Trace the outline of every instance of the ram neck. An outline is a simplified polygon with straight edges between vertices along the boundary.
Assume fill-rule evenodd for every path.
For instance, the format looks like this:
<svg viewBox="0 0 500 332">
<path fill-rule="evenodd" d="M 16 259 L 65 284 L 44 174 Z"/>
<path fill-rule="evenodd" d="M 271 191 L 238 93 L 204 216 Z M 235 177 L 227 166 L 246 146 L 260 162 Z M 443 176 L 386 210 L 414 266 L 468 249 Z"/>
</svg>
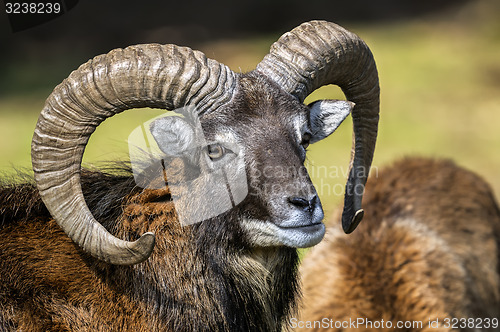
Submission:
<svg viewBox="0 0 500 332">
<path fill-rule="evenodd" d="M 220 277 L 224 282 L 225 299 L 221 299 L 225 305 L 225 314 L 227 322 L 231 322 L 230 331 L 281 331 L 286 319 L 293 311 L 298 288 L 296 275 L 297 259 L 296 250 L 288 248 L 273 248 L 267 249 L 255 250 L 244 255 L 234 255 L 231 262 L 226 265 L 228 271 Z"/>
<path fill-rule="evenodd" d="M 143 305 L 144 309 L 175 330 L 174 326 L 181 326 L 187 330 L 226 331 L 281 331 L 287 317 L 293 313 L 296 294 L 298 290 L 296 272 L 298 258 L 296 250 L 287 248 L 275 248 L 263 250 L 243 251 L 216 245 L 200 250 L 190 236 L 182 241 L 178 241 L 175 248 L 171 248 L 171 243 L 163 249 L 170 247 L 169 253 L 164 252 L 165 256 L 155 255 L 145 264 L 138 266 L 134 269 L 134 276 L 129 280 L 134 280 L 132 297 Z M 157 243 L 157 247 L 163 247 L 162 243 Z"/>
</svg>

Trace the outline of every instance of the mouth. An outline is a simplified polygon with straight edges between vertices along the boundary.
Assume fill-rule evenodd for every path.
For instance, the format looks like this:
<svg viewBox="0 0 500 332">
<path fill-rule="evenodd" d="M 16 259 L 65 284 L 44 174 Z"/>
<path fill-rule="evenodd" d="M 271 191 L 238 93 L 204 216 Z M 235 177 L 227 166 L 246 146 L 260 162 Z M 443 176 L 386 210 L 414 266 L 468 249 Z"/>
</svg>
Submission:
<svg viewBox="0 0 500 332">
<path fill-rule="evenodd" d="M 265 247 L 270 246 L 286 246 L 296 248 L 304 248 L 311 247 L 317 244 L 323 239 L 325 232 L 325 226 L 322 222 L 308 223 L 298 223 L 290 222 L 280 226 L 269 221 L 253 220 L 243 220 L 242 224 L 252 244 L 256 246 L 261 246 Z"/>
<path fill-rule="evenodd" d="M 325 225 L 321 222 L 316 223 L 297 226 L 291 227 L 283 227 L 277 226 L 278 230 L 276 234 L 282 243 L 286 246 L 297 248 L 305 248 L 313 246 L 319 243 L 323 239 L 325 232 Z"/>
<path fill-rule="evenodd" d="M 322 227 L 325 225 L 321 222 L 316 222 L 318 223 L 293 226 L 281 226 L 277 225 L 278 228 L 284 231 L 296 230 L 309 233 L 313 232 L 313 233 L 318 231 Z"/>
</svg>

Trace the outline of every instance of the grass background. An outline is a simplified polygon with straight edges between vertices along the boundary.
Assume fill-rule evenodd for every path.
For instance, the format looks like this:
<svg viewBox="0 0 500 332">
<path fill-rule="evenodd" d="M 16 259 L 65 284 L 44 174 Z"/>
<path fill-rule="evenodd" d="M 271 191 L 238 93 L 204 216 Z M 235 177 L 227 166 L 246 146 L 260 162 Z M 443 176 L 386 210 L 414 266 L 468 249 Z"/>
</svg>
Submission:
<svg viewBox="0 0 500 332">
<path fill-rule="evenodd" d="M 354 24 L 344 26 L 363 38 L 371 48 L 378 65 L 381 88 L 381 118 L 374 167 L 380 168 L 396 159 L 410 155 L 453 158 L 460 165 L 475 171 L 489 181 L 499 198 L 500 192 L 500 21 L 498 1 L 477 1 L 447 16 L 427 17 L 405 21 L 373 24 Z M 20 169 L 30 167 L 30 141 L 37 117 L 52 86 L 39 90 L 20 87 L 21 94 L 0 95 L 0 172 L 8 176 Z M 307 163 L 328 216 L 341 200 L 346 171 L 350 154 L 352 126 L 349 118 L 331 137 L 310 147 Z M 127 159 L 127 137 L 136 126 L 157 114 L 156 110 L 141 110 L 141 112 L 126 112 L 105 121 L 92 137 L 84 156 L 84 165 L 96 166 L 103 162 L 118 159 Z M 234 40 L 220 40 L 191 46 L 205 52 L 208 56 L 226 64 L 234 70 L 243 72 L 253 69 L 268 51 L 270 45 L 280 35 L 264 35 L 250 38 Z M 337 87 L 324 87 L 313 93 L 307 101 L 323 98 L 344 98 Z M 44 75 L 55 67 L 42 68 L 25 65 L 15 75 Z M 8 86 L 8 82 L 0 75 L 1 86 Z M 329 174 L 317 171 L 326 167 L 330 169 Z"/>
</svg>

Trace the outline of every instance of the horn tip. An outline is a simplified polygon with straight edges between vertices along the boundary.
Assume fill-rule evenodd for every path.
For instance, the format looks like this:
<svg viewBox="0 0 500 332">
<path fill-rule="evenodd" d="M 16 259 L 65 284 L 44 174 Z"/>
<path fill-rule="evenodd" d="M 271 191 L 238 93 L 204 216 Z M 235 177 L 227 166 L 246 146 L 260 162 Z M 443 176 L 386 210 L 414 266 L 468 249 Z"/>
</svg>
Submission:
<svg viewBox="0 0 500 332">
<path fill-rule="evenodd" d="M 348 218 L 351 216 L 345 216 L 345 214 L 342 218 L 342 223 L 343 229 L 346 234 L 349 234 L 353 232 L 357 227 L 363 218 L 364 214 L 364 209 L 360 209 L 355 212 L 353 218 Z"/>
<path fill-rule="evenodd" d="M 147 255 L 146 259 L 150 256 L 154 247 L 155 243 L 155 237 L 154 233 L 150 232 L 146 232 L 136 241 L 137 245 L 136 249 L 137 249 Z"/>
<path fill-rule="evenodd" d="M 155 245 L 155 237 L 154 233 L 150 232 L 146 232 L 138 239 L 132 243 L 129 249 L 130 253 L 132 253 L 132 257 L 113 263 L 120 265 L 131 265 L 140 263 L 146 261 L 151 255 Z"/>
</svg>

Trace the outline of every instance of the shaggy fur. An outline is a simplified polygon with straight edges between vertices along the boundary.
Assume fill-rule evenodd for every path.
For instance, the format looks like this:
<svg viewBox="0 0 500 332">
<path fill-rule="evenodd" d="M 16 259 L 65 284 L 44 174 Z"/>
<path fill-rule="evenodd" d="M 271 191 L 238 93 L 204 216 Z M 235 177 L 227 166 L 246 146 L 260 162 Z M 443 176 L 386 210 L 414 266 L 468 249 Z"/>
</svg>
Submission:
<svg viewBox="0 0 500 332">
<path fill-rule="evenodd" d="M 180 227 L 168 190 L 143 190 L 136 187 L 130 174 L 116 175 L 86 171 L 82 177 L 82 185 L 87 202 L 94 215 L 110 232 L 119 237 L 126 238 L 149 231 L 155 232 L 157 241 L 153 255 L 146 262 L 133 266 L 113 266 L 94 259 L 81 251 L 50 217 L 32 184 L 3 185 L 0 191 L 0 238 L 0 331 L 233 331 L 280 331 L 282 323 L 291 313 L 297 288 L 296 274 L 297 258 L 296 250 L 288 248 L 251 249 L 236 222 L 231 222 L 240 211 L 234 209 L 227 214 L 192 226 Z"/>
<path fill-rule="evenodd" d="M 364 318 L 373 322 L 392 321 L 392 329 L 372 328 L 368 325 L 352 329 L 347 324 L 341 329 L 327 329 L 333 324 L 300 329 L 302 331 L 452 331 L 446 325 L 446 318 L 500 318 L 499 242 L 500 238 L 500 212 L 489 186 L 478 176 L 457 166 L 450 161 L 440 161 L 414 158 L 403 160 L 380 172 L 378 178 L 370 178 L 364 198 L 365 220 L 352 235 L 344 235 L 338 228 L 336 220 L 325 240 L 308 254 L 302 267 L 304 298 L 300 321 L 310 325 L 325 318 L 340 322 Z M 398 321 L 422 321 L 421 328 L 394 329 Z M 427 325 L 439 319 L 440 327 Z M 462 327 L 461 331 L 475 330 Z M 486 325 L 483 320 L 483 332 Z"/>
</svg>

